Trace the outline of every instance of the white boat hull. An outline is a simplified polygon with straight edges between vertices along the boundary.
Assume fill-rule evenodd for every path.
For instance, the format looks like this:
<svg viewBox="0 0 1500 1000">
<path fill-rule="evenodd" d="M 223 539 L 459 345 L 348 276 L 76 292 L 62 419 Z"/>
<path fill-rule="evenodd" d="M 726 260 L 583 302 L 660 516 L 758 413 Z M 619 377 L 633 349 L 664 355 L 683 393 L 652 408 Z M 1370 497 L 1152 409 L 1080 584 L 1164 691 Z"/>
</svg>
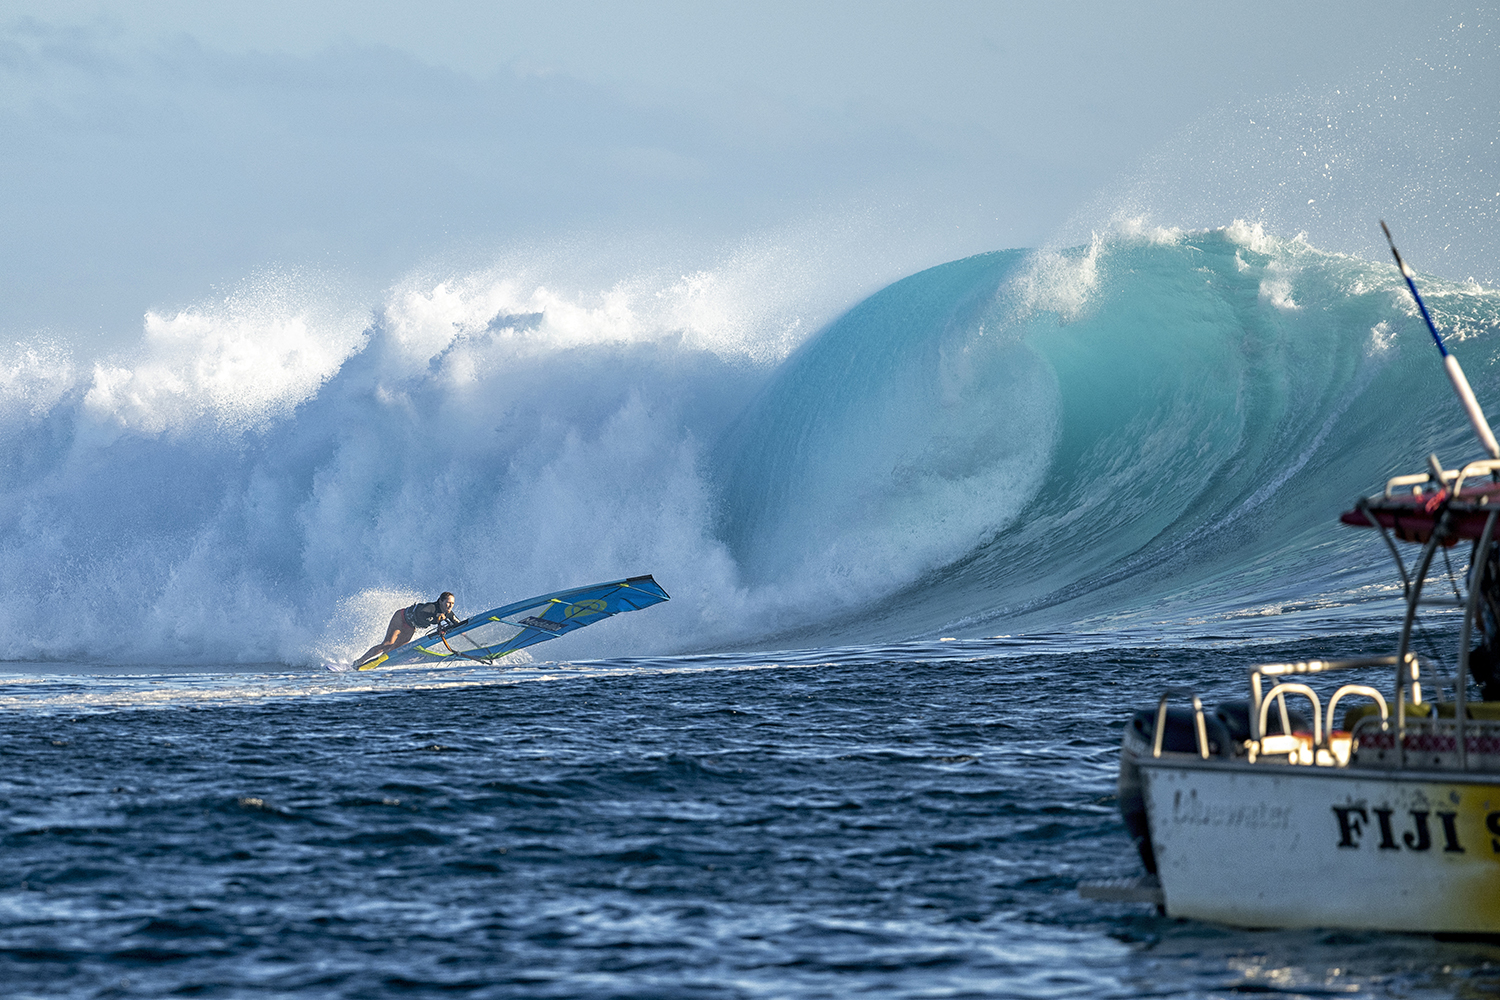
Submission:
<svg viewBox="0 0 1500 1000">
<path fill-rule="evenodd" d="M 1143 791 L 1167 914 L 1248 927 L 1335 927 L 1435 933 L 1500 934 L 1500 776 L 1260 764 L 1180 757 L 1141 760 Z"/>
</svg>

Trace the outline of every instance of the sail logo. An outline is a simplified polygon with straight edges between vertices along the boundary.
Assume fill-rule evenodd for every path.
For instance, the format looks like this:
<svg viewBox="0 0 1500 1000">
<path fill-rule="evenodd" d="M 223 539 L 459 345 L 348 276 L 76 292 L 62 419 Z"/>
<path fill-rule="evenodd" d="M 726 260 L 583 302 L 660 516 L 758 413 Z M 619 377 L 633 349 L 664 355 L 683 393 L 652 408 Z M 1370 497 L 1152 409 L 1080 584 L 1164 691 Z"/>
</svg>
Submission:
<svg viewBox="0 0 1500 1000">
<path fill-rule="evenodd" d="M 1443 853 L 1467 853 L 1460 842 L 1456 811 L 1409 809 L 1398 815 L 1397 810 L 1387 807 L 1367 808 L 1362 805 L 1331 806 L 1337 820 L 1339 837 L 1337 846 L 1342 849 L 1358 849 L 1369 839 L 1368 834 L 1378 833 L 1377 850 L 1424 852 L 1432 849 L 1436 845 L 1435 835 L 1440 835 Z M 1500 812 L 1490 812 L 1486 818 L 1486 826 L 1491 833 L 1500 835 Z M 1500 854 L 1500 840 L 1492 840 L 1493 850 Z"/>
<path fill-rule="evenodd" d="M 564 618 L 571 618 L 594 614 L 602 614 L 608 609 L 605 601 L 598 599 L 585 599 L 570 604 L 564 611 Z"/>
</svg>

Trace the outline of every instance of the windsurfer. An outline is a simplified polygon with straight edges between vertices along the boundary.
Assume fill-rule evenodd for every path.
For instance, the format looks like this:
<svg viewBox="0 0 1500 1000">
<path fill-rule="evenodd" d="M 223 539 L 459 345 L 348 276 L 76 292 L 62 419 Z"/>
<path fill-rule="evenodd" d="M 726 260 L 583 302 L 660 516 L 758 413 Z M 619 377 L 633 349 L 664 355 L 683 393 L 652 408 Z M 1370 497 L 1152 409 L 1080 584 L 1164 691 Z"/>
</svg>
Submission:
<svg viewBox="0 0 1500 1000">
<path fill-rule="evenodd" d="M 456 597 L 450 592 L 443 592 L 435 602 L 414 604 L 397 610 L 392 616 L 383 642 L 372 647 L 352 665 L 356 668 L 377 657 L 411 641 L 417 628 L 430 628 L 436 624 L 441 630 L 463 624 L 452 615 Z"/>
</svg>

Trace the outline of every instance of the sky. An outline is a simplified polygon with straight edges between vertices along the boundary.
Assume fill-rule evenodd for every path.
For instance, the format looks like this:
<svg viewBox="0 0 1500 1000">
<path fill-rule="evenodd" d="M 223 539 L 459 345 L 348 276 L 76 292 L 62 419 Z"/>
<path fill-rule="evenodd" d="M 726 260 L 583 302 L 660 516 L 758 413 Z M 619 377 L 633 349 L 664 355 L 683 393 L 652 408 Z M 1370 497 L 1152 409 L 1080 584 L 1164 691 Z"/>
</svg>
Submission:
<svg viewBox="0 0 1500 1000">
<path fill-rule="evenodd" d="M 606 286 L 634 267 L 687 272 L 756 246 L 789 255 L 831 310 L 917 269 L 985 250 L 1076 242 L 1129 216 L 1166 226 L 1217 226 L 1248 216 L 1332 250 L 1379 252 L 1377 218 L 1388 215 L 1418 269 L 1495 283 L 1500 255 L 1500 36 L 1494 4 L 1377 2 L 901 3 L 641 3 L 151 2 L 0 2 L 0 341 L 47 333 L 102 352 L 138 338 L 144 312 L 180 309 L 267 274 L 294 273 L 372 306 L 404 276 L 504 259 L 566 259 L 575 281 Z"/>
</svg>

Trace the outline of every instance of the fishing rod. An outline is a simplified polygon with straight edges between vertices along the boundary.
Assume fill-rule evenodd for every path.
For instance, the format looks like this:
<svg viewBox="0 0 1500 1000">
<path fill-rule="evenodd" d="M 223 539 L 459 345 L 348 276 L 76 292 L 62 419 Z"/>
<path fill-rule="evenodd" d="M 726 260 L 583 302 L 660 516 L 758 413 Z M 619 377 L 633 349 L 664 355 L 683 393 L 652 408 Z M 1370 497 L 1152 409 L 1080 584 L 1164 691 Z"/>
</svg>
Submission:
<svg viewBox="0 0 1500 1000">
<path fill-rule="evenodd" d="M 1500 446 L 1456 358 L 1450 354 L 1414 282 L 1414 273 L 1404 262 L 1395 245 L 1388 227 L 1382 219 L 1380 224 L 1399 269 L 1442 356 L 1447 375 L 1466 413 L 1475 433 L 1492 458 L 1500 459 Z"/>
</svg>

